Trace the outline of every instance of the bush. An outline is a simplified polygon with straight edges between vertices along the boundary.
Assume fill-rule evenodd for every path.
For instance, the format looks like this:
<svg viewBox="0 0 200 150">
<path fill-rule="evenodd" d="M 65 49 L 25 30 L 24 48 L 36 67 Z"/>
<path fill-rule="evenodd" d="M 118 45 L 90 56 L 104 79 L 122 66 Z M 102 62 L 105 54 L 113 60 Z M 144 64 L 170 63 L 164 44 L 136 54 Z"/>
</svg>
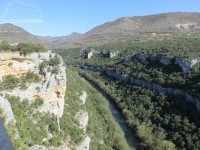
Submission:
<svg viewBox="0 0 200 150">
<path fill-rule="evenodd" d="M 60 59 L 57 57 L 53 57 L 55 58 L 50 58 L 49 63 L 50 66 L 55 66 L 60 64 Z"/>
<path fill-rule="evenodd" d="M 26 43 L 20 43 L 17 45 L 12 47 L 12 51 L 19 51 L 21 55 L 25 55 L 25 56 L 29 53 L 37 52 L 41 52 L 45 51 L 45 48 L 40 44 Z"/>
<path fill-rule="evenodd" d="M 49 62 L 46 60 L 44 60 L 40 65 L 39 67 L 41 71 L 42 70 L 44 69 L 48 66 Z"/>
<path fill-rule="evenodd" d="M 41 81 L 41 79 L 39 75 L 33 72 L 29 71 L 25 74 L 25 75 L 21 77 L 21 81 L 26 83 L 39 82 Z"/>
<path fill-rule="evenodd" d="M 1 90 L 6 89 L 13 89 L 19 85 L 20 81 L 20 79 L 15 77 L 14 75 L 8 75 L 3 77 L 3 82 L 0 84 L 0 88 Z"/>
<path fill-rule="evenodd" d="M 0 42 L 0 50 L 5 50 L 3 51 L 10 50 L 10 43 L 9 45 L 8 41 L 4 40 Z"/>
<path fill-rule="evenodd" d="M 44 103 L 42 98 L 38 97 L 38 99 L 37 97 L 31 105 L 31 107 L 37 108 L 42 105 L 44 104 L 42 103 Z"/>
<path fill-rule="evenodd" d="M 59 70 L 57 69 L 59 68 L 53 67 L 52 73 L 54 74 L 58 74 Z"/>
</svg>

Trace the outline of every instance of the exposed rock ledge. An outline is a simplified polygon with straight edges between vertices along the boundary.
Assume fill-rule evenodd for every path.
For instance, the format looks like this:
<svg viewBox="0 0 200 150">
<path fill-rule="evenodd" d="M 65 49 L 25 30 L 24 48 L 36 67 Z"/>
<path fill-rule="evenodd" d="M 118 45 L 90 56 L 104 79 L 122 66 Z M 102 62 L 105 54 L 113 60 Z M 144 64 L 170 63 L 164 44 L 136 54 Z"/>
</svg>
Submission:
<svg viewBox="0 0 200 150">
<path fill-rule="evenodd" d="M 84 140 L 80 143 L 81 144 L 77 146 L 76 149 L 77 150 L 89 150 L 89 146 L 91 141 L 90 137 L 86 136 Z"/>
<path fill-rule="evenodd" d="M 83 104 L 85 104 L 87 97 L 87 93 L 84 91 L 82 91 L 83 94 L 79 97 Z"/>
<path fill-rule="evenodd" d="M 200 62 L 200 58 L 197 58 L 193 59 L 189 62 L 188 62 L 183 59 L 179 57 L 172 58 L 168 58 L 164 56 L 158 55 L 146 55 L 146 56 L 142 54 L 138 53 L 139 54 L 134 54 L 134 55 L 130 57 L 126 56 L 125 59 L 126 62 L 132 60 L 130 59 L 135 59 L 139 61 L 144 62 L 145 60 L 153 62 L 151 61 L 157 61 L 164 65 L 175 64 L 177 65 L 182 69 L 183 73 L 187 73 L 193 66 Z M 174 63 L 173 61 L 174 58 Z"/>
<path fill-rule="evenodd" d="M 32 146 L 29 150 L 66 150 L 70 149 L 66 146 L 61 146 L 57 148 L 53 147 L 52 146 L 48 148 L 44 146 L 36 145 Z"/>
<path fill-rule="evenodd" d="M 126 82 L 128 81 L 132 84 L 153 90 L 158 91 L 156 92 L 167 93 L 176 96 L 181 96 L 185 98 L 185 100 L 194 104 L 199 112 L 200 112 L 200 98 L 198 97 L 193 96 L 188 93 L 187 92 L 183 90 L 177 89 L 172 88 L 164 87 L 158 84 L 149 83 L 143 80 L 132 77 L 130 77 L 126 75 L 122 75 L 112 71 L 105 70 L 101 68 L 97 68 L 85 66 L 82 66 L 82 68 L 90 71 L 98 72 L 102 72 L 109 76 L 119 80 L 126 81 Z"/>
<path fill-rule="evenodd" d="M 16 120 L 14 116 L 12 111 L 11 106 L 8 100 L 3 97 L 0 97 L 0 109 L 2 109 L 6 117 L 6 118 L 5 124 L 9 124 L 12 120 L 15 124 L 16 122 Z"/>
<path fill-rule="evenodd" d="M 7 90 L 0 93 L 7 94 L 5 93 L 12 95 L 20 97 L 22 99 L 27 99 L 31 101 L 34 101 L 37 97 L 41 97 L 44 101 L 44 104 L 38 109 L 39 111 L 48 112 L 52 113 L 59 117 L 63 116 L 64 106 L 64 99 L 66 87 L 66 68 L 65 64 L 60 56 L 50 51 L 46 52 L 40 53 L 33 53 L 26 56 L 22 56 L 17 52 L 0 53 L 0 80 L 1 80 L 3 76 L 10 74 L 14 75 L 18 77 L 22 76 L 25 72 L 32 71 L 39 74 L 40 70 L 39 65 L 45 60 L 49 61 L 51 57 L 52 58 L 57 57 L 60 59 L 60 63 L 57 68 L 59 70 L 58 74 L 52 74 L 50 71 L 49 73 L 47 68 L 43 70 L 43 75 L 41 75 L 42 81 L 38 83 L 33 83 L 29 84 L 27 89 L 23 90 L 18 87 L 10 91 Z M 51 65 L 47 67 L 51 68 Z"/>
<path fill-rule="evenodd" d="M 80 126 L 80 128 L 84 128 L 84 130 L 86 126 L 87 126 L 89 118 L 88 116 L 88 112 L 86 112 L 82 110 L 80 110 L 80 111 L 76 113 L 75 120 L 76 118 L 79 122 Z"/>
</svg>

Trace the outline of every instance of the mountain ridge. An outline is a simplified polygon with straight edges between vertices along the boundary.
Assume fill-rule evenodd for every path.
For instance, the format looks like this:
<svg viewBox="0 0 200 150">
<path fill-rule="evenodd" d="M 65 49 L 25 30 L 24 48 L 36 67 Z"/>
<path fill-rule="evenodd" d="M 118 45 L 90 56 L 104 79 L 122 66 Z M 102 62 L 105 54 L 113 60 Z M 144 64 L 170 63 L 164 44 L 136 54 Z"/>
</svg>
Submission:
<svg viewBox="0 0 200 150">
<path fill-rule="evenodd" d="M 20 27 L 9 23 L 4 23 L 6 24 L 0 24 L 0 40 L 6 40 L 10 42 L 11 43 L 16 43 L 27 42 L 31 42 L 35 43 L 39 42 L 35 35 L 32 34 Z"/>
<path fill-rule="evenodd" d="M 83 34 L 78 33 L 74 32 L 70 35 L 57 37 L 45 36 L 36 36 L 31 34 L 20 27 L 15 26 L 11 24 L 6 24 L 0 25 L 0 40 L 4 39 L 8 39 L 9 42 L 20 42 L 25 41 L 32 42 L 40 42 L 47 46 L 51 48 L 65 48 L 74 47 L 89 46 L 109 43 L 110 42 L 114 42 L 128 40 L 136 40 L 156 38 L 167 36 L 181 35 L 192 34 L 200 34 L 200 12 L 173 12 L 171 13 L 164 13 L 142 16 L 122 17 L 115 20 L 97 26 L 93 28 L 87 32 Z"/>
</svg>

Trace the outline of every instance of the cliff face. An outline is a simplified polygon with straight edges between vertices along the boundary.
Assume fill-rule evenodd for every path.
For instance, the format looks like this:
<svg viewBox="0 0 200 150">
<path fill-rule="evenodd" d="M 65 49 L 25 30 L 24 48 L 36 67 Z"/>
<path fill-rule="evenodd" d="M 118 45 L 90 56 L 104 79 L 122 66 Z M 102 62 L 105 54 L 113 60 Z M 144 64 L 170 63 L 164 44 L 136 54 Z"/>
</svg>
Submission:
<svg viewBox="0 0 200 150">
<path fill-rule="evenodd" d="M 103 70 L 105 69 L 100 68 L 96 68 L 92 67 L 82 66 L 82 68 L 91 71 L 98 72 L 102 72 L 108 76 L 109 76 L 122 81 L 129 82 L 132 84 L 153 90 L 154 90 L 161 93 L 165 93 L 176 96 L 182 96 L 185 100 L 194 104 L 199 112 L 200 112 L 200 99 L 198 97 L 191 95 L 187 92 L 183 90 L 179 89 L 172 88 L 166 87 L 164 87 L 158 84 L 150 83 L 146 81 L 125 75 L 120 74 L 113 71 Z"/>
<path fill-rule="evenodd" d="M 49 51 L 48 52 L 38 53 L 33 53 L 26 56 L 20 56 L 19 52 L 12 53 L 14 52 L 2 53 L 0 55 L 0 80 L 2 80 L 4 76 L 9 75 L 13 75 L 17 77 L 20 77 L 30 71 L 40 75 L 41 81 L 39 82 L 29 83 L 25 89 L 20 88 L 22 87 L 17 87 L 12 90 L 5 90 L 1 91 L 1 95 L 0 99 L 5 99 L 0 104 L 0 108 L 5 109 L 5 106 L 10 108 L 9 103 L 6 103 L 5 94 L 7 94 L 15 96 L 20 97 L 20 100 L 27 99 L 31 102 L 35 101 L 38 97 L 43 99 L 43 105 L 38 108 L 38 111 L 44 112 L 48 112 L 52 113 L 58 117 L 60 117 L 63 115 L 64 105 L 64 99 L 66 87 L 66 67 L 61 57 L 58 55 Z M 55 74 L 53 71 L 53 66 L 48 65 L 41 70 L 41 64 L 45 61 L 49 61 L 55 58 L 60 61 L 59 62 L 56 67 L 57 72 Z M 12 113 L 7 111 L 4 111 L 10 120 L 15 120 Z M 6 109 L 9 110 L 11 109 Z"/>
</svg>

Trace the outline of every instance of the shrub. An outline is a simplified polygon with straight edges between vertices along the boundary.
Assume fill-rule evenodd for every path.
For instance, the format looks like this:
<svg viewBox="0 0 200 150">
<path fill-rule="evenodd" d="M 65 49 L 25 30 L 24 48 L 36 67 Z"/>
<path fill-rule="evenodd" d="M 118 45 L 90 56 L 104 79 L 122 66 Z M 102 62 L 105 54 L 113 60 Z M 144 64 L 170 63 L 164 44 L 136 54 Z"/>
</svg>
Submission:
<svg viewBox="0 0 200 150">
<path fill-rule="evenodd" d="M 60 59 L 57 57 L 53 57 L 55 58 L 50 58 L 49 63 L 50 66 L 55 66 L 60 64 Z"/>
<path fill-rule="evenodd" d="M 8 75 L 3 77 L 3 81 L 0 85 L 0 89 L 2 90 L 3 89 L 13 89 L 19 85 L 20 81 L 20 79 L 15 77 L 14 75 Z"/>
<path fill-rule="evenodd" d="M 53 67 L 52 73 L 54 74 L 58 74 L 59 70 L 57 69 L 59 68 Z"/>
<path fill-rule="evenodd" d="M 37 74 L 33 72 L 29 71 L 25 74 L 25 75 L 21 77 L 22 82 L 29 83 L 36 82 L 40 82 L 41 80 L 40 76 Z"/>
<path fill-rule="evenodd" d="M 40 65 L 39 67 L 41 71 L 42 70 L 44 69 L 48 66 L 49 62 L 46 60 L 44 60 Z"/>
</svg>

